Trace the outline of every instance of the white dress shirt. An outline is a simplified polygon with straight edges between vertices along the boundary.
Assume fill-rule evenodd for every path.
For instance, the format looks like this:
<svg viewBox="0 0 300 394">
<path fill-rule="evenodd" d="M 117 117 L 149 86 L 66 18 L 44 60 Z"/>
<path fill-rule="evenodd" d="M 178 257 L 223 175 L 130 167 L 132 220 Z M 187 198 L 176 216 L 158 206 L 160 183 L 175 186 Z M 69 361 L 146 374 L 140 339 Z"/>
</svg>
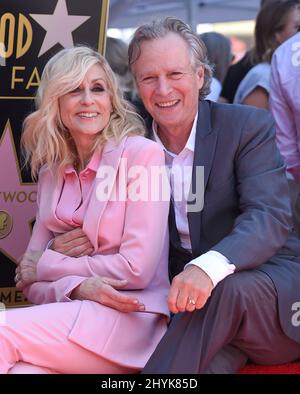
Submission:
<svg viewBox="0 0 300 394">
<path fill-rule="evenodd" d="M 166 163 L 171 173 L 176 175 L 170 177 L 172 197 L 174 205 L 175 217 L 177 229 L 180 237 L 181 246 L 191 252 L 191 243 L 189 231 L 187 212 L 187 198 L 191 183 L 195 144 L 196 129 L 198 114 L 197 114 L 194 121 L 188 141 L 182 151 L 177 155 L 167 150 L 158 136 L 156 123 L 153 121 L 152 127 L 155 140 L 162 146 L 165 152 Z M 203 270 L 212 280 L 214 287 L 223 279 L 234 272 L 236 267 L 224 256 L 220 253 L 215 251 L 208 251 L 208 252 L 190 261 L 185 267 L 192 264 L 197 266 Z M 184 177 L 180 176 L 176 176 L 177 171 L 176 168 L 186 169 L 180 172 L 181 175 L 184 173 Z"/>
</svg>

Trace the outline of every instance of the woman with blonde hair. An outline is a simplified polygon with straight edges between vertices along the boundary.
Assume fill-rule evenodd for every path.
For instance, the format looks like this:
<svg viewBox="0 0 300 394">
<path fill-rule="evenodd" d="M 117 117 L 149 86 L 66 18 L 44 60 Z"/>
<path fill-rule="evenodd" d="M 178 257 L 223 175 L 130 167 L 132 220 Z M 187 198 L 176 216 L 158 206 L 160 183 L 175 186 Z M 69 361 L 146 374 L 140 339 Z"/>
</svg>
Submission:
<svg viewBox="0 0 300 394">
<path fill-rule="evenodd" d="M 60 51 L 46 64 L 37 96 L 37 110 L 25 119 L 22 141 L 34 177 L 38 176 L 38 209 L 35 226 L 26 252 L 16 271 L 16 284 L 33 304 L 41 304 L 25 308 L 6 311 L 6 325 L 0 326 L 0 373 L 131 373 L 141 370 L 166 330 L 168 311 L 166 299 L 169 284 L 167 270 L 168 245 L 167 226 L 169 198 L 152 199 L 150 177 L 152 168 L 164 165 L 164 153 L 157 144 L 143 137 L 144 127 L 139 118 L 122 98 L 114 76 L 106 60 L 99 53 L 82 46 Z M 143 193 L 141 199 L 136 184 L 138 180 Z M 54 239 L 54 246 L 48 243 Z"/>
</svg>

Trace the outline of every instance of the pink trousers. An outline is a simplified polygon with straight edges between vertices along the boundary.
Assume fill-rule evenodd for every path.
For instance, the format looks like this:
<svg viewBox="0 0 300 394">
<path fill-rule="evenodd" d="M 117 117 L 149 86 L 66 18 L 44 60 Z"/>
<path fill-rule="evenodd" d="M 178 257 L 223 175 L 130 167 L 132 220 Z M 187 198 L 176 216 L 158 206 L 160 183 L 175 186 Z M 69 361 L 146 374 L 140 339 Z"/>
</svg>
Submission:
<svg viewBox="0 0 300 394">
<path fill-rule="evenodd" d="M 133 373 L 138 371 L 119 365 L 115 364 L 87 350 L 68 339 L 68 336 L 72 328 L 80 307 L 80 301 L 75 301 L 68 303 L 57 303 L 13 309 L 0 312 L 0 314 L 5 314 L 4 318 L 0 315 L 0 374 L 31 374 L 52 373 L 85 374 L 90 373 L 94 374 Z"/>
</svg>

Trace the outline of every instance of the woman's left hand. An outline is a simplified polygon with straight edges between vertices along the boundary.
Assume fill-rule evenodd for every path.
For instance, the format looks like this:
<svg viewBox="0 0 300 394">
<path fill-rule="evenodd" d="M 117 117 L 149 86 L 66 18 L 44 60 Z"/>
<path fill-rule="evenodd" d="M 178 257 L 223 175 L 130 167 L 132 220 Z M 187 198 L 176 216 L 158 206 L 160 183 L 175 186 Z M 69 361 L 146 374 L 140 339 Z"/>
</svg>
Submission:
<svg viewBox="0 0 300 394">
<path fill-rule="evenodd" d="M 43 253 L 42 251 L 30 251 L 25 253 L 21 261 L 17 267 L 15 273 L 16 271 L 15 280 L 16 284 L 16 288 L 22 290 L 26 286 L 37 281 L 37 276 L 36 272 L 37 264 L 40 258 Z"/>
</svg>

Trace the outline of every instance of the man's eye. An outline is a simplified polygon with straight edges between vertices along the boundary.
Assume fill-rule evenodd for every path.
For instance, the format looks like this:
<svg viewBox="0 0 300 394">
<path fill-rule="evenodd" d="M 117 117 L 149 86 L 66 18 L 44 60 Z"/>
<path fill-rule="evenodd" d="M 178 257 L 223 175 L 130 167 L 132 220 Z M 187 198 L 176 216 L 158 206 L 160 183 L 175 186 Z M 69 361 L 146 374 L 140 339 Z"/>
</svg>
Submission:
<svg viewBox="0 0 300 394">
<path fill-rule="evenodd" d="M 169 77 L 172 79 L 178 80 L 179 79 L 183 77 L 181 76 L 185 75 L 181 72 L 171 72 L 173 73 L 169 74 Z"/>
<path fill-rule="evenodd" d="M 150 82 L 154 81 L 155 78 L 152 76 L 146 76 L 148 77 L 144 77 L 142 80 L 142 82 L 147 82 L 145 83 Z"/>
</svg>

